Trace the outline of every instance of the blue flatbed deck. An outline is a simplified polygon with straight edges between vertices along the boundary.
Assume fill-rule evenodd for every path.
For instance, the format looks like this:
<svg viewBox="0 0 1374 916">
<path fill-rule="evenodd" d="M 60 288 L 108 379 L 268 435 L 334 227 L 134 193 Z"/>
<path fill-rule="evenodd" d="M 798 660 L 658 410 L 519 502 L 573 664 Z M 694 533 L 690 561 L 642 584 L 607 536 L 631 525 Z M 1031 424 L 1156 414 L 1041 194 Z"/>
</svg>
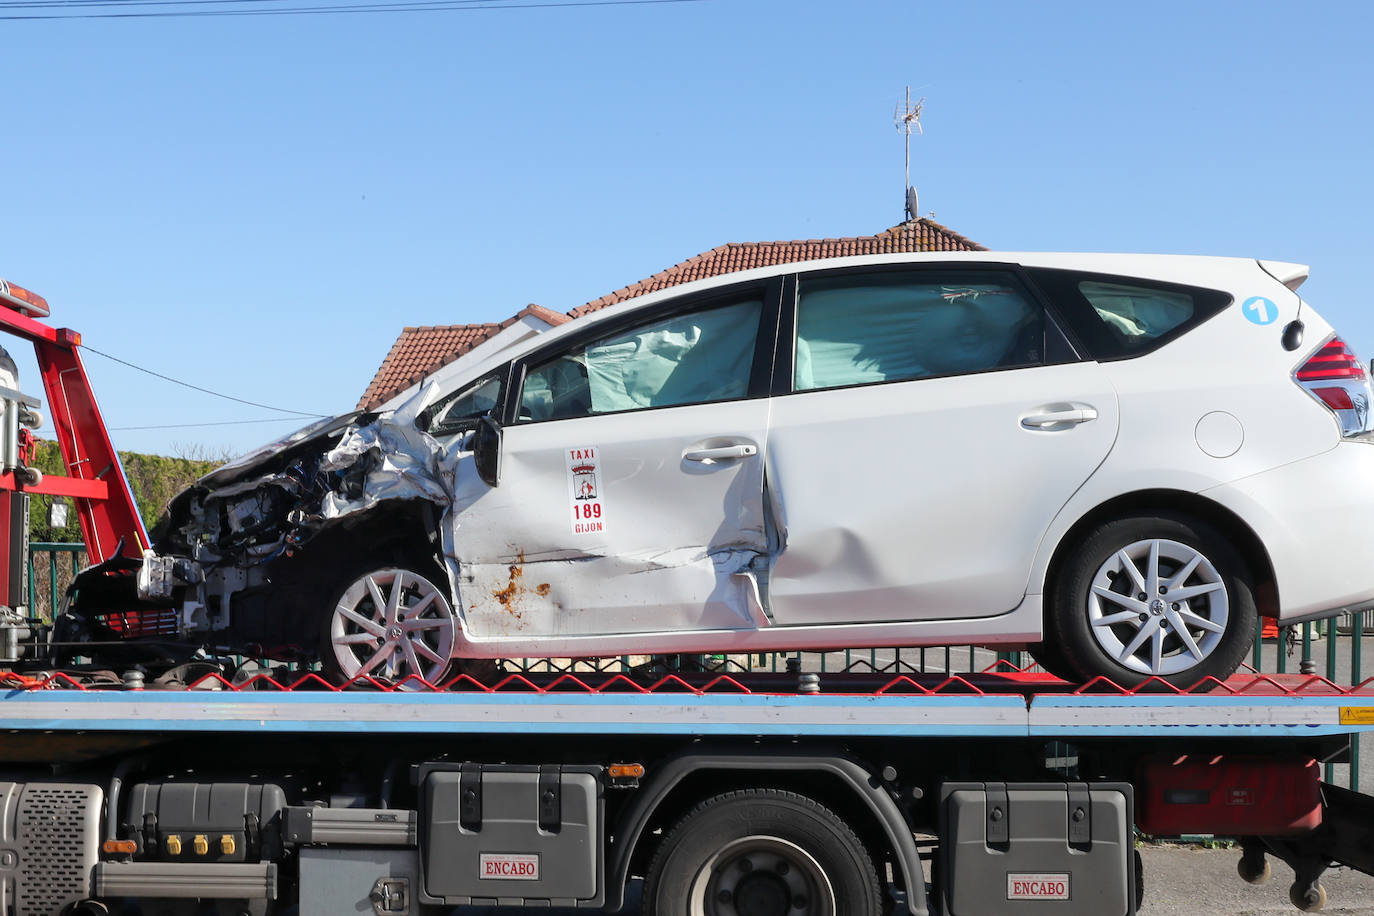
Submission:
<svg viewBox="0 0 1374 916">
<path fill-rule="evenodd" d="M 797 693 L 792 678 L 665 679 L 646 687 L 623 677 L 566 676 L 539 680 L 514 676 L 488 687 L 466 679 L 448 689 L 328 689 L 313 676 L 286 687 L 261 679 L 249 689 L 233 689 L 215 677 L 183 690 L 82 689 L 60 678 L 0 693 L 0 732 L 411 734 L 616 734 L 729 736 L 1092 737 L 1165 735 L 1197 737 L 1324 736 L 1374 730 L 1374 681 L 1346 688 L 1317 677 L 1240 675 L 1187 692 L 1153 689 L 1126 691 L 1101 683 L 1078 689 L 1037 675 L 999 674 L 941 680 L 901 675 L 890 679 L 827 677 L 819 694 Z"/>
</svg>

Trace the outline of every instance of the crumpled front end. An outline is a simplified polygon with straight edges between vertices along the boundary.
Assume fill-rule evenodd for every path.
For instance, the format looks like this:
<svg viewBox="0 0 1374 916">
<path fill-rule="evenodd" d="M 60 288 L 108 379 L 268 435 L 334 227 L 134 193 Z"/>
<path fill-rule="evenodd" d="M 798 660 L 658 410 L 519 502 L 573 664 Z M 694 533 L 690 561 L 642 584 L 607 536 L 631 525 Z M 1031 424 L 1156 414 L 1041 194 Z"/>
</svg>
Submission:
<svg viewBox="0 0 1374 916">
<path fill-rule="evenodd" d="M 320 537 L 347 527 L 354 541 L 366 536 L 365 518 L 381 505 L 417 501 L 433 507 L 426 515 L 435 517 L 451 505 L 451 474 L 441 469 L 439 443 L 415 426 L 415 418 L 435 396 L 428 389 L 394 412 L 382 415 L 352 414 L 317 423 L 210 474 L 174 498 L 144 558 L 83 570 L 69 592 L 68 615 L 103 628 L 102 636 L 184 640 L 236 650 L 246 643 L 265 651 L 309 652 L 313 647 L 313 623 L 308 605 L 312 588 L 316 597 L 330 567 L 328 548 L 311 550 Z"/>
</svg>

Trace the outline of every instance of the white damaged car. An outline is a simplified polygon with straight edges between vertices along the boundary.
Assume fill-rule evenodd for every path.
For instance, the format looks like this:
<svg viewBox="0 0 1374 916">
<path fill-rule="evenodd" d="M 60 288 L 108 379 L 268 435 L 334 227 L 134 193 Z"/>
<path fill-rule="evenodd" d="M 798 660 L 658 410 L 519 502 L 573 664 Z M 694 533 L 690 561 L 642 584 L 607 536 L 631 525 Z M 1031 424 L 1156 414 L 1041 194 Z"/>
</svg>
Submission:
<svg viewBox="0 0 1374 916">
<path fill-rule="evenodd" d="M 445 679 L 457 659 L 788 650 L 969 644 L 1029 648 L 1045 668 L 1068 679 L 1136 684 L 1154 675 L 1181 687 L 1234 671 L 1254 637 L 1257 614 L 1289 623 L 1374 606 L 1374 564 L 1366 520 L 1374 504 L 1374 429 L 1366 368 L 1296 291 L 1308 269 L 1287 263 L 1201 257 L 974 252 L 844 258 L 743 272 L 661 291 L 595 313 L 505 351 L 447 390 L 426 389 L 393 414 L 341 416 L 215 472 L 175 499 L 145 558 L 116 560 L 82 574 L 72 591 L 57 641 L 119 643 L 118 651 L 172 658 L 191 649 L 320 658 L 331 676 Z"/>
</svg>

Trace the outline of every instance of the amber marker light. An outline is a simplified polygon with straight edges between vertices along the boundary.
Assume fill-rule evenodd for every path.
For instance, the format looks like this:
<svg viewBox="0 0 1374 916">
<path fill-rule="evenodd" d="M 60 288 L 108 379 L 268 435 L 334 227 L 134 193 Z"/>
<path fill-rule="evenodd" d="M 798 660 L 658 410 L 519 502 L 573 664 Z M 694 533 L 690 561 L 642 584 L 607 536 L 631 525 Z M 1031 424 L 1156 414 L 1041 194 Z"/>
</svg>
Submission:
<svg viewBox="0 0 1374 916">
<path fill-rule="evenodd" d="M 133 840 L 126 840 L 110 839 L 103 842 L 102 851 L 107 855 L 134 855 L 137 851 L 137 843 Z"/>
<path fill-rule="evenodd" d="M 18 310 L 27 316 L 34 317 L 46 317 L 50 315 L 50 311 L 47 301 L 43 297 L 24 288 L 6 282 L 0 278 L 0 301 Z"/>
<path fill-rule="evenodd" d="M 637 779 L 643 777 L 645 770 L 644 766 L 640 764 L 613 764 L 608 766 L 607 771 L 610 778 L 615 779 Z"/>
</svg>

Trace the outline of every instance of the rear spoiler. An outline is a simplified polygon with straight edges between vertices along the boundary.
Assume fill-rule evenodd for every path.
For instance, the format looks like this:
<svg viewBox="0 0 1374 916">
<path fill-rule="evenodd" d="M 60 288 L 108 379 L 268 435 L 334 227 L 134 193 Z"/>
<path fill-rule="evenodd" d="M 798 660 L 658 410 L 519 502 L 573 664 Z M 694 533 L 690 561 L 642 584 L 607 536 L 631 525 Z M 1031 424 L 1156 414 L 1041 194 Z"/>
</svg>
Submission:
<svg viewBox="0 0 1374 916">
<path fill-rule="evenodd" d="M 1290 290 L 1295 291 L 1308 279 L 1310 272 L 1310 266 L 1286 262 L 1259 260 L 1258 264 L 1263 270 Z"/>
</svg>

